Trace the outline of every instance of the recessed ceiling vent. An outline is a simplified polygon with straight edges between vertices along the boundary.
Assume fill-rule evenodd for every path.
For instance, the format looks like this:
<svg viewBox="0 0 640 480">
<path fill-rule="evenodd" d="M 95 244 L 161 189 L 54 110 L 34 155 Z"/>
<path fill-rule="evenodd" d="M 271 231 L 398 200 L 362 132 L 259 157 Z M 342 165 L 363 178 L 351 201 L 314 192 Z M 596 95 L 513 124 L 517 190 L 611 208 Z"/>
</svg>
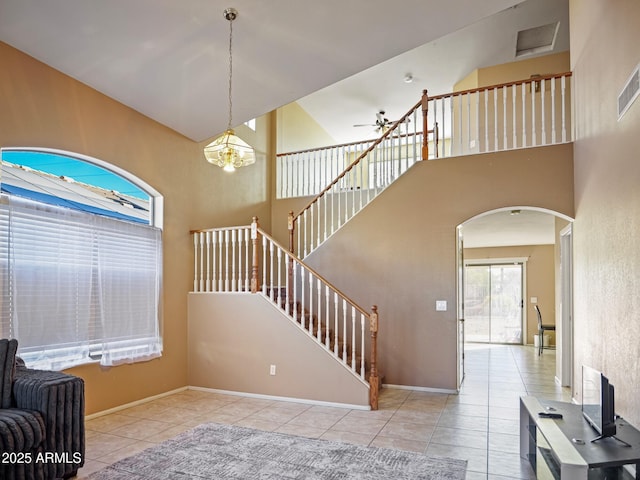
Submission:
<svg viewBox="0 0 640 480">
<path fill-rule="evenodd" d="M 559 22 L 541 26 L 519 31 L 517 35 L 516 57 L 520 57 L 524 56 L 552 51 L 554 47 L 559 27 Z"/>
<path fill-rule="evenodd" d="M 638 65 L 630 76 L 618 97 L 618 121 L 620 121 L 623 116 L 633 103 L 640 93 L 640 65 Z"/>
</svg>

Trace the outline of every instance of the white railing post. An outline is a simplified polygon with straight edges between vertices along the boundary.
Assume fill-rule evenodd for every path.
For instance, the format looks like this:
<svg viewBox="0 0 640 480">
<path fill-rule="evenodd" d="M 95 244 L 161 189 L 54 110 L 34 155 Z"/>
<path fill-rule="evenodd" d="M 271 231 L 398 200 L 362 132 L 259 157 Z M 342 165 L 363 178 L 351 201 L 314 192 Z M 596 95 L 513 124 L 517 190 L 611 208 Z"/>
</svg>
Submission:
<svg viewBox="0 0 640 480">
<path fill-rule="evenodd" d="M 562 95 L 561 93 L 562 103 L 561 101 L 562 109 L 561 115 L 562 123 L 562 143 L 566 142 L 567 136 L 566 126 L 565 119 L 566 121 L 565 110 L 565 103 L 566 99 L 565 95 L 566 91 L 566 78 L 564 75 L 561 79 L 561 87 Z"/>
<path fill-rule="evenodd" d="M 351 353 L 351 369 L 355 372 L 356 352 L 357 352 L 356 347 L 356 309 L 352 305 L 352 312 L 351 316 L 352 320 L 352 326 L 351 331 L 352 335 L 351 338 L 352 342 Z"/>
<path fill-rule="evenodd" d="M 195 292 L 199 291 L 198 284 L 199 286 L 198 279 L 198 241 L 200 233 L 196 232 L 193 234 L 194 246 L 194 283 L 193 287 Z"/>
<path fill-rule="evenodd" d="M 335 357 L 339 356 L 339 345 L 338 341 L 339 325 L 339 297 L 336 291 L 334 294 L 334 351 Z"/>
<path fill-rule="evenodd" d="M 360 337 L 361 341 L 360 350 L 361 359 L 360 366 L 360 374 L 361 378 L 365 379 L 365 359 L 364 355 L 365 351 L 365 318 L 364 314 L 360 314 Z"/>
<path fill-rule="evenodd" d="M 531 107 L 531 129 L 532 135 L 531 146 L 535 147 L 537 143 L 536 126 L 536 101 L 535 103 L 536 95 L 536 81 L 532 81 L 529 85 L 530 85 Z"/>
<path fill-rule="evenodd" d="M 526 84 L 522 82 L 521 87 L 522 109 L 522 147 L 526 147 L 527 143 L 526 138 L 527 138 L 526 127 L 526 121 L 527 117 L 526 112 L 527 111 L 526 104 Z"/>
<path fill-rule="evenodd" d="M 224 261 L 225 266 L 224 281 L 224 291 L 229 291 L 229 234 L 229 230 L 224 230 L 224 250 L 225 254 Z"/>
<path fill-rule="evenodd" d="M 515 149 L 517 148 L 517 114 L 516 116 L 517 108 L 517 88 L 515 85 L 510 87 L 512 94 L 512 123 L 513 121 L 512 129 L 513 139 L 512 148 Z"/>
<path fill-rule="evenodd" d="M 210 237 L 211 239 L 211 231 L 205 232 L 206 248 L 207 255 L 206 256 L 207 271 L 206 276 L 206 280 L 205 287 L 206 291 L 211 291 L 211 278 L 210 263 L 211 243 Z"/>
<path fill-rule="evenodd" d="M 347 362 L 347 307 L 347 303 L 343 298 L 342 303 L 342 309 L 343 343 L 343 352 L 342 359 L 346 366 Z"/>
<path fill-rule="evenodd" d="M 262 236 L 262 263 L 261 261 L 262 269 L 262 292 L 266 297 L 267 291 L 267 242 L 266 237 Z"/>
<path fill-rule="evenodd" d="M 230 287 L 230 291 L 235 291 L 236 287 L 236 250 L 237 234 L 237 230 L 233 229 L 235 230 L 231 230 L 231 272 Z"/>
<path fill-rule="evenodd" d="M 541 90 L 540 88 L 541 96 L 540 94 L 541 102 L 541 113 L 540 111 L 541 119 L 541 144 L 546 146 L 546 120 L 545 116 L 546 112 L 545 106 L 546 102 L 546 81 L 541 79 Z"/>
<path fill-rule="evenodd" d="M 251 278 L 250 286 L 251 288 L 251 293 L 257 293 L 259 287 L 258 282 L 259 263 L 258 242 L 258 217 L 253 217 L 251 228 L 252 255 Z"/>
<path fill-rule="evenodd" d="M 245 291 L 250 292 L 251 290 L 251 263 L 249 260 L 249 252 L 251 249 L 251 231 L 250 227 L 244 229 L 244 263 L 245 267 L 244 282 L 244 287 Z"/>
</svg>

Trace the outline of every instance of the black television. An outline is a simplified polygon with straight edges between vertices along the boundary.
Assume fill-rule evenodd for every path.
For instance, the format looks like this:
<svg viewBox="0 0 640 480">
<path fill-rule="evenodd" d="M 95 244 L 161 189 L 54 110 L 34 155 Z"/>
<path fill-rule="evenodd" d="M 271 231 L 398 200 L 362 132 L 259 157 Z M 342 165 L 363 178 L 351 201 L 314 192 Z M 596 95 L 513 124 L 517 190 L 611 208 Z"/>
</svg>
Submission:
<svg viewBox="0 0 640 480">
<path fill-rule="evenodd" d="M 602 373 L 590 367 L 582 366 L 582 414 L 589 424 L 598 432 L 599 436 L 591 442 L 608 437 L 612 437 L 616 435 L 616 430 L 614 396 L 614 387 Z"/>
</svg>

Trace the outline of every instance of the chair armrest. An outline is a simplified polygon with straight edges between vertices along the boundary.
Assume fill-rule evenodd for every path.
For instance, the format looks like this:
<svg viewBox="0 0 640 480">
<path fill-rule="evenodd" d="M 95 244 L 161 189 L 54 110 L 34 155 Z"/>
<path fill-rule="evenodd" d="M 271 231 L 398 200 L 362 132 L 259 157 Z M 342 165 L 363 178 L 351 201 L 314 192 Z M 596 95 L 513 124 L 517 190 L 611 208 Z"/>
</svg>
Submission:
<svg viewBox="0 0 640 480">
<path fill-rule="evenodd" d="M 45 424 L 45 438 L 44 451 L 68 456 L 71 460 L 74 455 L 82 462 L 74 464 L 54 463 L 47 466 L 56 471 L 58 475 L 62 476 L 72 467 L 78 468 L 84 463 L 85 443 L 84 416 L 84 382 L 81 378 L 58 372 L 50 371 L 34 370 L 19 366 L 16 369 L 13 390 L 14 399 L 17 408 L 37 411 L 43 416 Z"/>
</svg>

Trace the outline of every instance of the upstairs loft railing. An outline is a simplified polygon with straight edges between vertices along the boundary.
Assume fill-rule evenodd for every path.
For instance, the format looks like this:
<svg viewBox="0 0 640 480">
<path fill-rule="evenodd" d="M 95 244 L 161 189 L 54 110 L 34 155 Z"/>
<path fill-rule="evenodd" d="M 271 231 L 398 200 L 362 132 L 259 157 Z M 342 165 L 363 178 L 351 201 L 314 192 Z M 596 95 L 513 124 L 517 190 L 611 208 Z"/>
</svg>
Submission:
<svg viewBox="0 0 640 480">
<path fill-rule="evenodd" d="M 351 173 L 341 177 L 339 186 L 343 191 L 378 188 L 384 180 L 384 172 L 391 170 L 393 161 L 411 163 L 420 157 L 425 131 L 429 131 L 428 152 L 422 159 L 430 159 L 550 145 L 572 141 L 572 128 L 570 114 L 570 72 L 535 77 L 519 81 L 429 97 L 425 91 L 422 100 L 422 120 L 416 105 L 407 116 L 406 121 L 400 122 L 391 135 L 386 131 L 382 138 L 285 153 L 277 154 L 276 198 L 286 198 L 317 195 L 347 168 Z M 370 162 L 362 162 L 357 170 L 351 167 L 373 144 L 382 140 L 383 144 L 378 152 L 386 152 Z"/>
<path fill-rule="evenodd" d="M 572 130 L 570 114 L 570 83 L 571 71 L 554 75 L 536 76 L 524 80 L 429 97 L 428 101 L 427 124 L 438 122 L 443 138 L 440 144 L 439 157 L 446 157 L 552 145 L 572 141 Z"/>
<path fill-rule="evenodd" d="M 261 229 L 255 217 L 251 225 L 193 231 L 194 249 L 194 275 L 193 292 L 256 293 L 266 297 L 357 378 L 369 386 L 371 409 L 377 409 L 379 382 L 377 367 L 377 343 L 378 321 L 377 307 L 373 306 L 371 312 L 367 312 L 294 255 L 281 246 L 269 235 Z M 368 348 L 369 354 L 368 361 L 364 361 Z"/>
<path fill-rule="evenodd" d="M 292 152 L 277 154 L 276 198 L 287 198 L 317 195 L 331 182 L 374 146 L 376 155 L 369 155 L 368 162 L 361 162 L 358 168 L 351 168 L 349 174 L 342 176 L 337 187 L 343 191 L 357 190 L 371 188 L 381 188 L 387 178 L 391 176 L 398 167 L 393 165 L 389 159 L 393 158 L 400 163 L 411 163 L 420 156 L 423 143 L 423 124 L 417 106 L 404 119 L 384 133 L 381 138 L 363 140 L 354 142 Z M 437 132 L 433 131 L 429 137 L 433 159 L 437 154 Z"/>
<path fill-rule="evenodd" d="M 316 248 L 395 180 L 419 160 L 492 152 L 557 144 L 572 141 L 572 128 L 570 118 L 570 72 L 555 75 L 541 76 L 514 82 L 431 97 L 425 91 L 420 102 L 378 139 L 278 155 L 277 172 L 278 198 L 285 198 L 317 194 L 300 212 L 289 216 L 290 250 L 303 258 Z M 338 169 L 341 164 L 350 162 L 348 166 L 324 187 L 320 188 Z"/>
</svg>

